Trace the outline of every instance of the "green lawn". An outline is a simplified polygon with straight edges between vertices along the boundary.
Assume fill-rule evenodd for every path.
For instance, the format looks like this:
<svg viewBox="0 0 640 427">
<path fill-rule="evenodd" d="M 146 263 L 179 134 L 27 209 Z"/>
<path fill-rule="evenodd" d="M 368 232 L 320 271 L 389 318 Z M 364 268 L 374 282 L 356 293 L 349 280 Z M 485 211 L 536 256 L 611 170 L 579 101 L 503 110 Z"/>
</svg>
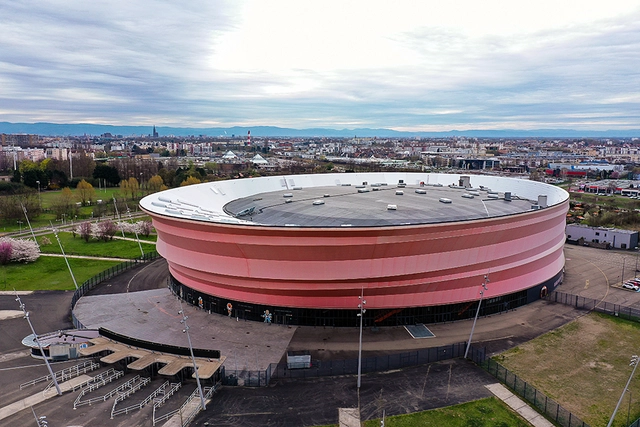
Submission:
<svg viewBox="0 0 640 427">
<path fill-rule="evenodd" d="M 41 256 L 36 262 L 27 264 L 11 264 L 0 266 L 0 290 L 5 291 L 17 290 L 21 291 L 48 290 L 76 290 L 64 258 Z M 78 285 L 81 286 L 83 282 L 105 270 L 120 263 L 111 261 L 101 261 L 85 259 L 69 259 L 68 260 Z"/>
<path fill-rule="evenodd" d="M 593 427 L 606 425 L 614 410 L 633 368 L 629 366 L 631 355 L 636 354 L 640 340 L 640 324 L 597 313 L 592 313 L 493 358 L 520 377 L 560 403 L 565 408 Z M 627 412 L 629 412 L 631 422 L 640 416 L 640 380 L 634 378 L 624 399 L 623 406 L 617 413 L 613 426 L 617 427 L 626 426 Z"/>
<path fill-rule="evenodd" d="M 96 200 L 100 199 L 104 201 L 112 201 L 113 196 L 120 201 L 122 198 L 119 187 L 111 187 L 104 189 L 98 190 L 100 189 L 95 188 L 96 196 Z M 57 197 L 61 194 L 61 190 L 57 190 L 53 191 L 41 191 L 40 195 L 43 209 L 51 208 Z M 71 190 L 74 196 L 77 190 L 72 188 Z"/>
<path fill-rule="evenodd" d="M 127 258 L 131 259 L 141 257 L 141 253 L 140 248 L 137 242 L 115 239 L 106 242 L 93 239 L 86 242 L 78 235 L 74 238 L 72 233 L 64 232 L 60 232 L 58 235 L 62 244 L 65 254 L 82 255 L 102 257 L 110 257 Z M 42 245 L 42 237 L 37 237 L 39 243 L 41 244 L 41 252 L 46 253 L 61 254 L 60 246 L 51 232 L 45 236 L 51 241 L 50 245 Z M 146 253 L 155 251 L 155 245 L 149 243 L 141 239 L 142 250 Z"/>
<path fill-rule="evenodd" d="M 50 191 L 41 191 L 40 196 L 41 204 L 43 211 L 37 218 L 31 218 L 31 226 L 34 228 L 49 227 L 51 222 L 54 225 L 61 225 L 62 221 L 57 218 L 55 214 L 46 210 L 51 208 L 61 193 L 61 190 Z M 96 195 L 95 200 L 102 200 L 109 205 L 108 212 L 112 212 L 113 196 L 120 202 L 124 201 L 122 196 L 119 187 L 115 187 L 100 190 L 96 189 Z M 0 219 L 0 232 L 11 232 L 28 230 L 28 226 L 25 218 L 22 217 L 18 220 L 8 220 Z M 78 212 L 73 218 L 69 217 L 64 218 L 67 225 L 72 221 L 80 221 L 88 219 L 92 219 L 92 214 L 94 210 L 95 206 L 84 206 L 78 208 Z M 135 200 L 127 200 L 126 202 L 132 212 L 139 211 L 138 206 L 139 199 Z M 126 219 L 126 211 L 120 213 L 123 219 Z M 71 189 L 72 192 L 75 196 L 77 189 Z"/>
<path fill-rule="evenodd" d="M 527 427 L 531 425 L 513 411 L 505 404 L 495 397 L 491 397 L 458 405 L 416 413 L 385 417 L 385 427 L 404 427 L 427 426 L 450 427 Z M 372 419 L 363 423 L 364 427 L 380 427 L 380 419 Z"/>
</svg>

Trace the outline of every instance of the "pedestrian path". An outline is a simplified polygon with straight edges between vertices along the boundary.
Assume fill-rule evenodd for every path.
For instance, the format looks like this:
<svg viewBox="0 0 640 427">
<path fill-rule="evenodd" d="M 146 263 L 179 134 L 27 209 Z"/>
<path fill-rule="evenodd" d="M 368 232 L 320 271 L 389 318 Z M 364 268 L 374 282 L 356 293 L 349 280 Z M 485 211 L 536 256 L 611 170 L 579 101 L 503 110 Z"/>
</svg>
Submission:
<svg viewBox="0 0 640 427">
<path fill-rule="evenodd" d="M 21 400 L 0 408 L 0 420 L 8 417 L 23 410 L 28 409 L 35 405 L 51 398 L 57 396 L 57 390 L 52 387 L 43 392 L 39 392 L 33 395 Z M 59 384 L 62 393 L 72 390 L 79 385 L 91 379 L 91 377 L 87 375 L 82 375 L 72 379 L 63 383 Z"/>
<path fill-rule="evenodd" d="M 90 256 L 80 255 L 70 255 L 66 254 L 65 256 L 68 258 L 81 259 L 103 260 L 106 261 L 116 261 L 123 262 L 136 260 L 134 259 L 121 258 L 105 257 Z M 40 256 L 53 257 L 64 257 L 60 254 L 40 253 Z"/>
<path fill-rule="evenodd" d="M 532 425 L 535 427 L 555 427 L 552 423 L 547 420 L 539 413 L 532 408 L 526 403 L 516 396 L 504 386 L 500 383 L 497 383 L 484 386 L 497 397 L 504 402 Z"/>
</svg>

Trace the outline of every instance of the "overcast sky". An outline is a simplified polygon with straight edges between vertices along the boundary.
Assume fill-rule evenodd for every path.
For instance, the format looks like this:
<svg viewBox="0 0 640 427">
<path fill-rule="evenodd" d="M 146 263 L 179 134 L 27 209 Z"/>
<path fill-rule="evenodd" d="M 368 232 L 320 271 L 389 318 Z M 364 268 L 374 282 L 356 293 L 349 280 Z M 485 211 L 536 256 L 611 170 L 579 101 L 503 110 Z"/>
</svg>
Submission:
<svg viewBox="0 0 640 427">
<path fill-rule="evenodd" d="M 565 129 L 598 130 L 640 128 L 640 1 L 551 0 L 339 1 L 198 0 L 12 1 L 0 2 L 0 121 L 210 127 L 269 125 L 296 128 L 326 127 L 339 129 L 364 127 L 416 131 L 487 129 Z"/>
</svg>

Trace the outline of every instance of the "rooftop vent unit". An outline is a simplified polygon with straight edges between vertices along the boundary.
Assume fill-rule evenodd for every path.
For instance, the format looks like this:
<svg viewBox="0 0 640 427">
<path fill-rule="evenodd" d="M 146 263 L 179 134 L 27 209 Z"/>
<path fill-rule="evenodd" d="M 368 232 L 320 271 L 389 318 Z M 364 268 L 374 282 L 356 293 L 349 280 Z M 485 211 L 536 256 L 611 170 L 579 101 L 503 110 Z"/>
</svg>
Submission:
<svg viewBox="0 0 640 427">
<path fill-rule="evenodd" d="M 463 193 L 461 197 L 469 199 L 473 199 L 474 197 L 474 195 L 467 193 L 464 194 Z"/>
<path fill-rule="evenodd" d="M 447 198 L 441 198 L 440 197 L 439 202 L 443 203 L 448 204 L 452 203 L 452 200 Z"/>
<path fill-rule="evenodd" d="M 398 188 L 402 188 L 406 187 L 406 183 L 398 183 L 397 186 Z"/>
<path fill-rule="evenodd" d="M 538 206 L 540 206 L 540 208 L 545 208 L 548 206 L 547 203 L 547 195 L 539 195 L 538 198 Z"/>
<path fill-rule="evenodd" d="M 397 210 L 397 205 L 393 204 L 388 204 L 387 206 L 387 210 Z"/>
<path fill-rule="evenodd" d="M 329 197 L 330 197 L 330 194 L 324 194 L 323 197 L 326 197 L 324 198 Z"/>
<path fill-rule="evenodd" d="M 465 188 L 469 188 L 471 187 L 470 180 L 470 176 L 460 176 L 459 182 L 459 186 Z"/>
<path fill-rule="evenodd" d="M 358 193 L 368 193 L 369 191 L 369 189 L 365 188 L 359 188 L 358 191 Z"/>
<path fill-rule="evenodd" d="M 490 199 L 498 199 L 499 197 L 498 193 L 490 193 L 486 196 Z"/>
<path fill-rule="evenodd" d="M 315 200 L 312 204 L 316 206 L 320 205 L 324 205 L 326 203 L 322 200 Z"/>
<path fill-rule="evenodd" d="M 540 206 L 538 205 L 531 205 L 531 209 L 534 210 L 539 210 L 540 208 Z"/>
<path fill-rule="evenodd" d="M 504 195 L 504 200 L 506 201 L 510 201 L 508 202 L 512 201 L 512 199 L 511 192 L 505 192 Z"/>
<path fill-rule="evenodd" d="M 378 187 L 374 187 L 373 186 L 372 191 L 379 191 L 379 188 Z"/>
<path fill-rule="evenodd" d="M 365 188 L 365 185 L 357 185 L 354 187 L 359 188 Z"/>
<path fill-rule="evenodd" d="M 427 194 L 427 191 L 423 189 L 417 189 L 416 188 L 415 193 L 420 194 Z"/>
<path fill-rule="evenodd" d="M 404 194 L 403 190 L 396 190 L 395 194 L 398 195 L 402 195 Z"/>
<path fill-rule="evenodd" d="M 293 197 L 293 194 L 291 193 L 284 193 L 283 196 L 285 198 L 289 198 Z"/>
<path fill-rule="evenodd" d="M 297 187 L 293 187 L 293 190 L 302 190 L 302 187 L 298 186 Z"/>
<path fill-rule="evenodd" d="M 480 196 L 480 195 L 479 191 L 469 191 L 468 194 L 475 196 Z"/>
<path fill-rule="evenodd" d="M 287 199 L 286 198 L 285 203 L 292 203 L 292 199 Z"/>
<path fill-rule="evenodd" d="M 351 186 L 351 184 L 349 183 L 344 183 L 346 184 L 341 184 L 341 186 Z"/>
</svg>

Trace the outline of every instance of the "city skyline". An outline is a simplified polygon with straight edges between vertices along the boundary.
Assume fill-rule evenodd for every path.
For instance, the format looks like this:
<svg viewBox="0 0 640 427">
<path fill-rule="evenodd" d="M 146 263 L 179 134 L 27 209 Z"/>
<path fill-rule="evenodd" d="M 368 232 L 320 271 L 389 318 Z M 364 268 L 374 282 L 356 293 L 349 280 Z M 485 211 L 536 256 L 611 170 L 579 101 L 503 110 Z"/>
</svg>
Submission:
<svg viewBox="0 0 640 427">
<path fill-rule="evenodd" d="M 635 52 L 640 51 L 640 7 L 632 1 L 590 2 L 537 2 L 530 4 L 456 1 L 445 4 L 430 2 L 397 2 L 392 7 L 382 2 L 193 2 L 186 4 L 146 1 L 131 3 L 114 1 L 103 3 L 68 2 L 61 4 L 16 2 L 0 5 L 5 35 L 0 43 L 0 121 L 24 123 L 45 122 L 205 128 L 272 126 L 291 128 L 382 128 L 412 132 L 517 129 L 623 130 L 640 128 L 640 73 Z"/>
</svg>

